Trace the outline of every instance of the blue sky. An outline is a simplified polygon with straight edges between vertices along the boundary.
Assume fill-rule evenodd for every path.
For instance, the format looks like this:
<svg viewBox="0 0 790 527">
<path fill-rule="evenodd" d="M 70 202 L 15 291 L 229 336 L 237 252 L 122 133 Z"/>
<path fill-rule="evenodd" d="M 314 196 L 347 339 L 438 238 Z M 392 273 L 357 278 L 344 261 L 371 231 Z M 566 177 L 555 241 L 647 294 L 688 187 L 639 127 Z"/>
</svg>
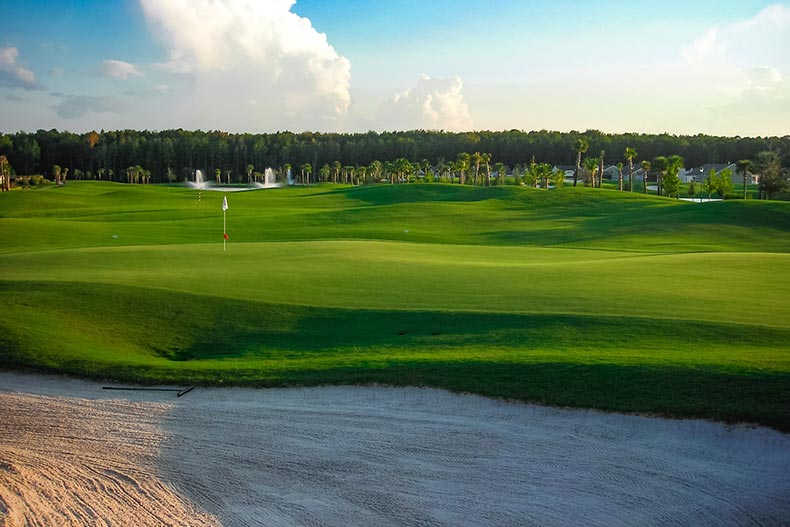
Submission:
<svg viewBox="0 0 790 527">
<path fill-rule="evenodd" d="M 281 130 L 357 131 L 420 128 L 456 130 L 479 129 L 535 129 L 629 131 L 738 135 L 785 135 L 790 129 L 790 3 L 759 1 L 568 1 L 401 0 L 382 2 L 343 0 L 189 0 L 39 1 L 4 4 L 5 31 L 0 38 L 0 130 L 7 131 L 53 128 L 75 130 L 130 128 L 164 129 L 176 127 L 258 132 Z"/>
</svg>

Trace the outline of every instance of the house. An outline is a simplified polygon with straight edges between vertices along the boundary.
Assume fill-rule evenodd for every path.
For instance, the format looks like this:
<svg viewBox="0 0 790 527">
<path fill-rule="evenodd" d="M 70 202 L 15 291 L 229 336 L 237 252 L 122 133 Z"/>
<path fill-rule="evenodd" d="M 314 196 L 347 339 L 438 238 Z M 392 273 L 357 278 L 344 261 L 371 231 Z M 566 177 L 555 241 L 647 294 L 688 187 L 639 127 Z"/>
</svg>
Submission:
<svg viewBox="0 0 790 527">
<path fill-rule="evenodd" d="M 552 173 L 556 173 L 558 171 L 563 171 L 565 174 L 565 179 L 573 179 L 576 168 L 574 165 L 555 165 L 552 169 Z M 580 173 L 580 179 L 582 176 Z"/>
<path fill-rule="evenodd" d="M 736 180 L 736 168 L 735 164 L 729 163 L 710 163 L 697 167 L 681 169 L 678 174 L 681 183 L 688 183 L 692 181 L 699 183 L 703 182 L 706 177 L 713 171 L 717 174 L 723 170 L 729 168 L 733 174 L 733 183 L 739 182 L 739 179 L 742 184 L 742 176 L 738 175 Z"/>
<path fill-rule="evenodd" d="M 644 181 L 645 172 L 642 168 L 635 165 L 634 168 L 633 175 L 634 181 Z M 652 171 L 648 173 L 648 184 L 652 178 L 654 181 L 656 178 Z M 628 168 L 624 166 L 624 178 L 628 179 Z"/>
<path fill-rule="evenodd" d="M 616 165 L 610 165 L 604 169 L 603 174 L 603 179 L 615 180 L 619 180 L 619 173 L 618 169 Z M 627 175 L 626 169 L 624 169 L 624 179 Z"/>
<path fill-rule="evenodd" d="M 712 170 L 717 174 L 726 169 L 731 170 L 731 180 L 733 184 L 743 185 L 743 175 L 738 172 L 736 163 L 719 163 L 717 164 L 707 164 L 694 168 L 682 170 L 679 174 L 681 182 L 686 183 L 693 181 L 699 183 L 703 182 Z M 748 185 L 759 184 L 759 175 L 749 173 L 746 181 Z"/>
</svg>

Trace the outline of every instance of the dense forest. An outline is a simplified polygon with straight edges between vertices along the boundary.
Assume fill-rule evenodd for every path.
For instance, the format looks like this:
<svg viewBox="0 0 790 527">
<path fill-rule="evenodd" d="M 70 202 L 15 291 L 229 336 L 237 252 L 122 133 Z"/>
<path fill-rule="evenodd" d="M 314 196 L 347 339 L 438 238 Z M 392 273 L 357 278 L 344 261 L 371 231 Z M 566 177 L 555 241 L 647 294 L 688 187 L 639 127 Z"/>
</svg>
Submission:
<svg viewBox="0 0 790 527">
<path fill-rule="evenodd" d="M 197 168 L 213 178 L 215 173 L 226 182 L 247 182 L 252 171 L 261 172 L 268 166 L 282 173 L 283 167 L 294 167 L 294 173 L 309 166 L 308 175 L 312 180 L 325 180 L 326 167 L 357 167 L 403 159 L 422 167 L 427 162 L 433 167 L 454 162 L 460 153 L 485 152 L 492 163 L 501 163 L 509 169 L 526 166 L 534 159 L 541 163 L 575 166 L 579 139 L 587 140 L 589 154 L 597 156 L 604 152 L 606 165 L 622 162 L 627 147 L 639 153 L 633 164 L 660 156 L 678 155 L 687 167 L 752 159 L 763 151 L 777 152 L 782 166 L 790 166 L 790 136 L 766 138 L 635 134 L 609 134 L 593 130 L 583 132 L 519 131 L 449 133 L 437 131 L 375 132 L 350 134 L 281 132 L 266 134 L 232 134 L 219 131 L 191 131 L 185 130 L 143 131 L 129 130 L 74 133 L 54 130 L 0 134 L 0 155 L 5 155 L 14 173 L 21 175 L 41 174 L 48 178 L 54 177 L 53 169 L 63 169 L 70 179 L 108 179 L 125 182 L 129 176 L 129 167 L 137 167 L 146 182 L 177 181 L 192 177 Z"/>
</svg>

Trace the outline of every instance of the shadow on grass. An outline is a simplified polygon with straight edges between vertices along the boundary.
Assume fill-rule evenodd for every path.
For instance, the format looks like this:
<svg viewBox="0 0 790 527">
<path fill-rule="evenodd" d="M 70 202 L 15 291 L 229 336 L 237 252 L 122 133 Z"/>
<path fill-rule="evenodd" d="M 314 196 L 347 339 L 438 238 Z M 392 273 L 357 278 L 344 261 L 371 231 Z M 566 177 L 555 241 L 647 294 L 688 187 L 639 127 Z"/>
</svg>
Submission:
<svg viewBox="0 0 790 527">
<path fill-rule="evenodd" d="M 426 386 L 552 405 L 758 423 L 790 432 L 790 374 L 787 370 L 783 344 L 790 341 L 790 329 L 674 320 L 550 314 L 512 314 L 334 309 L 272 304 L 140 288 L 86 284 L 0 281 L 0 305 L 15 316 L 0 321 L 0 366 L 30 367 L 96 379 L 155 384 L 167 383 L 262 386 L 342 384 L 380 384 L 404 386 Z"/>
</svg>

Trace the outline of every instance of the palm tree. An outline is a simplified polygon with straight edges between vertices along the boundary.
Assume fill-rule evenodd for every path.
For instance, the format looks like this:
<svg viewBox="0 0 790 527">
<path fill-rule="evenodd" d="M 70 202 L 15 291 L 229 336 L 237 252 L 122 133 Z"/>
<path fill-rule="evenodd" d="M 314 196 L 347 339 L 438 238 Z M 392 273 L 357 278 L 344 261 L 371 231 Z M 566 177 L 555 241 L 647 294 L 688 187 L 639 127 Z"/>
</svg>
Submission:
<svg viewBox="0 0 790 527">
<path fill-rule="evenodd" d="M 480 164 L 482 160 L 482 156 L 480 152 L 476 152 L 471 155 L 471 161 L 474 165 L 475 169 L 475 174 L 473 182 L 473 186 L 477 186 L 478 181 Z"/>
<path fill-rule="evenodd" d="M 553 174 L 553 168 L 550 164 L 546 163 L 540 163 L 534 166 L 534 170 L 536 171 L 537 179 L 543 182 L 544 189 L 548 190 L 550 180 Z"/>
<path fill-rule="evenodd" d="M 427 181 L 429 177 L 430 169 L 431 171 L 431 166 L 430 162 L 426 159 L 423 159 L 420 164 L 425 180 Z"/>
<path fill-rule="evenodd" d="M 0 187 L 2 191 L 10 191 L 10 173 L 9 164 L 6 155 L 0 155 Z"/>
<path fill-rule="evenodd" d="M 619 191 L 623 191 L 623 166 L 624 166 L 622 162 L 618 162 L 616 166 L 617 166 L 619 178 Z"/>
<path fill-rule="evenodd" d="M 319 175 L 321 179 L 321 181 L 326 182 L 328 181 L 329 176 L 331 172 L 331 168 L 328 164 L 324 164 L 320 169 L 319 171 Z"/>
<path fill-rule="evenodd" d="M 340 162 L 338 161 L 334 161 L 333 164 L 333 183 L 338 183 L 338 178 L 339 180 L 340 173 L 342 166 Z"/>
<path fill-rule="evenodd" d="M 601 188 L 603 174 L 604 172 L 604 161 L 605 151 L 601 149 L 600 156 L 599 161 L 600 161 L 599 165 L 598 176 L 598 183 L 597 188 Z"/>
<path fill-rule="evenodd" d="M 63 168 L 62 170 L 61 181 L 64 186 L 66 181 L 66 180 L 69 170 L 69 168 Z"/>
<path fill-rule="evenodd" d="M 340 169 L 341 174 L 343 177 L 343 183 L 353 183 L 354 172 L 354 168 L 350 165 L 346 165 Z"/>
<path fill-rule="evenodd" d="M 306 174 L 306 182 L 307 186 L 309 186 L 312 172 L 312 166 L 310 163 L 306 163 L 303 167 L 303 169 Z"/>
<path fill-rule="evenodd" d="M 466 172 L 468 171 L 470 164 L 470 154 L 463 152 L 458 154 L 456 167 L 459 172 L 459 184 L 465 184 Z"/>
<path fill-rule="evenodd" d="M 662 182 L 662 177 L 665 173 L 668 167 L 668 162 L 667 158 L 663 156 L 660 156 L 653 159 L 652 168 L 656 171 L 657 183 L 657 195 L 663 195 Z"/>
<path fill-rule="evenodd" d="M 599 164 L 599 158 L 586 158 L 584 161 L 584 168 L 587 173 L 589 173 L 592 185 L 594 186 L 595 179 Z"/>
<path fill-rule="evenodd" d="M 638 155 L 636 150 L 631 147 L 626 147 L 624 157 L 628 161 L 629 165 L 629 192 L 633 192 L 633 161 Z M 646 181 L 645 184 L 646 187 Z"/>
<path fill-rule="evenodd" d="M 651 162 L 646 160 L 641 162 L 641 166 L 643 170 L 644 193 L 647 194 L 648 192 L 648 178 L 649 172 L 651 168 Z"/>
<path fill-rule="evenodd" d="M 494 168 L 497 173 L 497 185 L 504 185 L 505 183 L 506 169 L 504 164 L 500 162 L 495 164 Z"/>
<path fill-rule="evenodd" d="M 215 179 L 218 185 L 222 183 L 221 178 L 221 170 L 220 168 L 216 168 L 215 171 Z"/>
<path fill-rule="evenodd" d="M 364 180 L 365 183 L 367 183 L 367 167 L 364 165 L 357 167 L 356 172 L 358 180 Z"/>
<path fill-rule="evenodd" d="M 383 167 L 382 163 L 378 160 L 374 160 L 370 163 L 368 172 L 370 173 L 373 178 L 377 180 L 381 178 Z"/>
<path fill-rule="evenodd" d="M 486 186 L 491 186 L 491 171 L 490 162 L 492 157 L 492 153 L 482 153 L 482 160 L 485 165 L 486 182 Z"/>
<path fill-rule="evenodd" d="M 678 155 L 672 155 L 667 160 L 667 166 L 665 174 L 665 181 L 664 186 L 667 191 L 667 195 L 671 197 L 673 194 L 677 197 L 679 197 L 679 193 L 680 181 L 678 175 L 680 170 L 684 165 L 684 161 L 682 157 Z"/>
<path fill-rule="evenodd" d="M 574 187 L 577 187 L 578 175 L 581 168 L 581 157 L 583 153 L 586 153 L 589 147 L 589 144 L 586 138 L 583 137 L 578 139 L 575 144 L 574 149 L 577 153 L 577 157 L 576 170 L 574 174 Z"/>
<path fill-rule="evenodd" d="M 252 179 L 254 171 L 254 167 L 252 164 L 248 164 L 246 168 L 248 179 L 248 184 L 252 183 Z"/>
<path fill-rule="evenodd" d="M 739 160 L 736 164 L 736 171 L 743 175 L 743 198 L 745 201 L 747 194 L 747 179 L 749 172 L 751 169 L 751 160 Z"/>
<path fill-rule="evenodd" d="M 396 160 L 395 163 L 394 168 L 398 175 L 399 179 L 404 178 L 408 184 L 410 175 L 413 173 L 414 169 L 413 165 L 405 158 L 401 157 Z"/>
<path fill-rule="evenodd" d="M 438 163 L 436 167 L 436 171 L 439 177 L 439 182 L 444 182 L 448 175 L 449 171 L 453 169 L 443 160 Z"/>
</svg>

